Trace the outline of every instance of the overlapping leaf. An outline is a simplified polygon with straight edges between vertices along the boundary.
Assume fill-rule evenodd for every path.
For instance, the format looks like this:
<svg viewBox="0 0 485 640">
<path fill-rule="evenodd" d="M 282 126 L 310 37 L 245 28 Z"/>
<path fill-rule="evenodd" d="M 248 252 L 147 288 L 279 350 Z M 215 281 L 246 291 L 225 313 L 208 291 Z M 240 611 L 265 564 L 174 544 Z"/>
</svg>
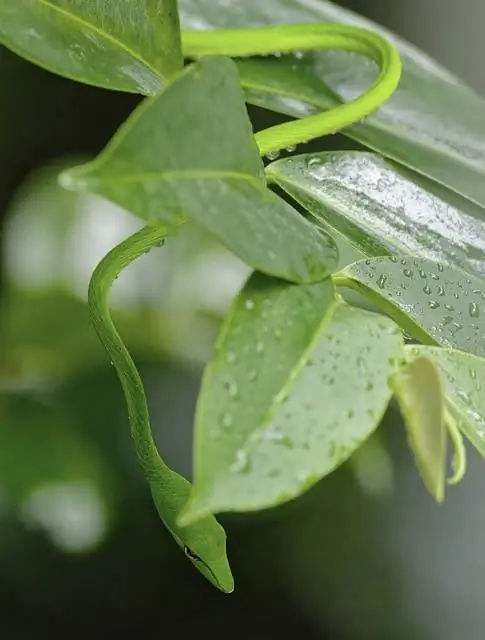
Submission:
<svg viewBox="0 0 485 640">
<path fill-rule="evenodd" d="M 442 379 L 448 408 L 455 419 L 459 427 L 482 456 L 485 456 L 485 359 L 456 350 L 424 346 L 405 347 L 410 358 L 423 356 L 433 361 L 443 373 Z"/>
<path fill-rule="evenodd" d="M 145 101 L 119 131 L 105 150 L 92 162 L 62 174 L 62 183 L 69 188 L 94 192 L 113 201 L 151 223 L 171 223 L 185 215 L 205 227 L 248 265 L 263 272 L 293 281 L 310 281 L 322 279 L 333 269 L 338 259 L 336 245 L 329 235 L 317 229 L 291 207 L 266 188 L 262 164 L 243 100 L 234 63 L 226 58 L 212 58 L 191 66 L 161 94 Z"/>
<path fill-rule="evenodd" d="M 393 377 L 393 387 L 402 413 L 408 436 L 409 444 L 413 452 L 418 469 L 425 485 L 430 493 L 438 502 L 442 502 L 444 498 L 446 471 L 446 448 L 447 434 L 445 422 L 444 400 L 440 373 L 433 361 L 423 356 L 419 356 L 403 366 Z"/>
<path fill-rule="evenodd" d="M 314 217 L 335 230 L 362 253 L 370 257 L 402 253 L 430 259 L 461 268 L 469 273 L 482 276 L 485 272 L 485 210 L 463 198 L 455 196 L 451 205 L 449 192 L 425 179 L 416 184 L 416 177 L 397 170 L 395 165 L 374 154 L 363 152 L 333 152 L 297 156 L 272 163 L 267 169 L 268 176 L 307 209 Z"/>
<path fill-rule="evenodd" d="M 308 285 L 292 285 L 254 273 L 240 294 L 223 328 L 217 347 L 217 355 L 206 369 L 196 415 L 194 490 L 185 513 L 186 521 L 194 520 L 209 512 L 254 510 L 272 506 L 296 497 L 345 461 L 374 430 L 380 421 L 392 394 L 388 381 L 402 348 L 402 336 L 393 322 L 381 316 L 348 306 L 336 297 L 330 280 Z"/>
<path fill-rule="evenodd" d="M 168 77 L 181 61 L 177 55 L 178 34 L 176 29 L 177 21 L 171 10 L 172 3 L 165 0 L 117 0 L 113 2 L 84 2 L 77 0 L 0 0 L 0 42 L 20 55 L 53 72 L 83 82 L 107 88 L 152 95 L 160 89 L 164 77 Z"/>
<path fill-rule="evenodd" d="M 195 28 L 236 27 L 277 23 L 336 22 L 369 28 L 382 34 L 396 44 L 403 60 L 403 75 L 399 88 L 382 108 L 364 121 L 346 130 L 345 134 L 388 157 L 423 174 L 485 207 L 485 101 L 425 54 L 395 35 L 371 22 L 327 0 L 312 3 L 305 0 L 247 0 L 243 3 L 226 3 L 222 6 L 209 0 L 180 0 L 183 26 Z M 375 66 L 366 59 L 349 54 L 331 51 L 282 56 L 277 59 L 242 60 L 239 64 L 242 82 L 246 88 L 248 101 L 273 110 L 299 117 L 331 108 L 343 100 L 348 100 L 363 92 L 375 77 Z"/>
<path fill-rule="evenodd" d="M 422 342 L 456 348 L 485 357 L 485 288 L 482 280 L 441 264 L 422 259 L 385 257 L 360 261 L 350 265 L 337 275 L 337 281 L 351 286 L 381 305 L 396 322 Z"/>
</svg>

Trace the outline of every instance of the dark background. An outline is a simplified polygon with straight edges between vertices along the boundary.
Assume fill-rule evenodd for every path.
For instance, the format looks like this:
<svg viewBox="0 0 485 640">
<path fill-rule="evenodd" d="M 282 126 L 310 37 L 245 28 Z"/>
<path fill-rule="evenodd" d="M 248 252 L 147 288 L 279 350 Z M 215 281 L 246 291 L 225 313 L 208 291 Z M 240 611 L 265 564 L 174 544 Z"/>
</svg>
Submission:
<svg viewBox="0 0 485 640">
<path fill-rule="evenodd" d="M 407 449 L 397 411 L 390 410 L 376 438 L 351 462 L 293 503 L 257 515 L 224 517 L 237 591 L 229 597 L 218 593 L 192 569 L 158 520 L 132 450 L 123 400 L 115 375 L 89 326 L 84 295 L 90 271 L 106 250 L 137 227 L 139 222 L 98 200 L 65 194 L 55 186 L 56 168 L 47 165 L 97 153 L 139 101 L 136 97 L 94 89 L 53 76 L 0 49 L 0 71 L 4 88 L 0 102 L 0 237 L 2 249 L 0 299 L 0 634 L 9 640 L 37 638 L 183 638 L 193 636 L 255 640 L 285 637 L 361 639 L 482 639 L 484 634 L 485 563 L 483 559 L 485 467 L 471 454 L 469 473 L 462 485 L 451 491 L 444 506 L 438 508 L 423 490 Z M 178 247 L 170 246 L 165 255 L 150 255 L 120 279 L 115 307 L 119 324 L 146 381 L 157 439 L 168 462 L 185 474 L 190 473 L 192 415 L 201 371 L 227 303 L 247 271 L 209 239 L 186 234 Z M 412 26 L 399 24 L 389 4 L 354 0 L 352 7 L 412 39 Z M 251 108 L 255 129 L 271 125 L 278 117 Z M 330 144 L 352 148 L 353 142 L 335 136 Z"/>
</svg>

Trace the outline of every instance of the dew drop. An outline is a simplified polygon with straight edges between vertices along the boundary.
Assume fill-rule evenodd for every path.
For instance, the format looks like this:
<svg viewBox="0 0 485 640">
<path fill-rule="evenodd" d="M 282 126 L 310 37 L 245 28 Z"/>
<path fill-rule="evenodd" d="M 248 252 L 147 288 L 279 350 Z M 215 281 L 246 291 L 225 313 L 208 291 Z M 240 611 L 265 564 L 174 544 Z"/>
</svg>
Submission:
<svg viewBox="0 0 485 640">
<path fill-rule="evenodd" d="M 259 353 L 263 353 L 264 351 L 264 343 L 260 341 L 259 340 L 256 344 L 256 352 Z"/>
<path fill-rule="evenodd" d="M 228 394 L 231 398 L 235 398 L 237 397 L 239 392 L 237 384 L 234 380 L 230 379 L 227 379 L 225 383 L 225 387 L 228 393 Z"/>
<path fill-rule="evenodd" d="M 458 392 L 457 390 L 457 396 L 466 404 L 470 406 L 472 403 L 471 395 L 463 391 L 459 390 Z"/>
<path fill-rule="evenodd" d="M 308 167 L 314 167 L 322 164 L 323 163 L 321 158 L 319 157 L 314 156 L 310 158 L 309 157 L 307 164 Z"/>
<path fill-rule="evenodd" d="M 232 472 L 237 473 L 243 473 L 249 471 L 250 465 L 249 457 L 246 451 L 241 449 L 236 452 L 236 458 L 234 462 L 230 468 Z"/>
<path fill-rule="evenodd" d="M 237 358 L 235 353 L 231 351 L 228 351 L 226 354 L 225 359 L 228 364 L 232 364 L 236 362 Z"/>
<path fill-rule="evenodd" d="M 453 328 L 450 333 L 452 334 L 452 336 L 456 335 L 459 331 L 463 329 L 463 325 L 459 323 L 455 322 L 452 323 Z"/>
<path fill-rule="evenodd" d="M 437 289 L 438 295 L 443 296 L 445 295 L 445 290 L 440 284 Z"/>
<path fill-rule="evenodd" d="M 233 417 L 231 413 L 226 412 L 222 415 L 221 419 L 221 423 L 223 427 L 230 427 L 233 423 Z"/>
<path fill-rule="evenodd" d="M 387 281 L 387 277 L 385 274 L 381 274 L 378 278 L 376 282 L 377 286 L 381 289 L 384 289 Z"/>
<path fill-rule="evenodd" d="M 395 256 L 391 256 L 389 259 L 391 263 L 397 263 L 397 258 Z"/>
<path fill-rule="evenodd" d="M 304 55 L 304 51 L 299 50 L 295 50 L 293 53 L 293 54 L 296 58 L 300 60 L 303 59 Z"/>
<path fill-rule="evenodd" d="M 251 310 L 254 309 L 255 305 L 254 301 L 250 299 L 246 299 L 244 305 L 245 303 L 245 307 L 247 310 Z"/>
<path fill-rule="evenodd" d="M 430 286 L 429 285 L 425 285 L 423 288 L 423 292 L 428 295 L 430 295 L 432 291 Z"/>
<path fill-rule="evenodd" d="M 421 269 L 419 269 L 418 272 L 420 277 L 423 278 L 423 279 L 427 277 L 425 271 Z"/>
<path fill-rule="evenodd" d="M 297 145 L 289 145 L 286 147 L 286 151 L 290 153 L 292 153 L 296 151 L 297 147 Z"/>
<path fill-rule="evenodd" d="M 437 309 L 440 307 L 440 303 L 438 301 L 432 300 L 430 301 L 429 301 L 428 305 L 430 309 Z"/>
<path fill-rule="evenodd" d="M 408 277 L 412 277 L 413 275 L 413 271 L 411 269 L 407 268 L 406 267 L 403 271 L 404 276 Z"/>
<path fill-rule="evenodd" d="M 273 161 L 279 158 L 280 154 L 280 150 L 276 150 L 266 153 L 266 158 L 271 161 Z"/>
<path fill-rule="evenodd" d="M 480 313 L 480 311 L 479 307 L 476 302 L 471 302 L 469 305 L 469 314 L 470 316 L 475 318 L 479 317 Z"/>
</svg>

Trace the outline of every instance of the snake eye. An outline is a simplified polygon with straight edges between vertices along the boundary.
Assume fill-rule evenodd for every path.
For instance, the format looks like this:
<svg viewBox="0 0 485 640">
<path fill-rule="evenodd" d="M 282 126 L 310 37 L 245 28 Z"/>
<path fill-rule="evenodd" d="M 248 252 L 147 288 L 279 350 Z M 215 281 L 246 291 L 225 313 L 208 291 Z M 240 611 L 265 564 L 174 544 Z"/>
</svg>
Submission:
<svg viewBox="0 0 485 640">
<path fill-rule="evenodd" d="M 187 546 L 184 546 L 184 552 L 187 557 L 194 561 L 202 561 L 202 559 L 196 554 Z"/>
</svg>

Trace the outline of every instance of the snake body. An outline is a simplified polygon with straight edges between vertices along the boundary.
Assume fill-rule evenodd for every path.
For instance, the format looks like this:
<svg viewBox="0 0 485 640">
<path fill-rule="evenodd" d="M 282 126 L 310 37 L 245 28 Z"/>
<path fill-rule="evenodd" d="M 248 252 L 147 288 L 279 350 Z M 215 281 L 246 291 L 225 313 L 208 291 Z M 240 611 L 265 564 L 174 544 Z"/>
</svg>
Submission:
<svg viewBox="0 0 485 640">
<path fill-rule="evenodd" d="M 122 270 L 138 257 L 154 246 L 161 246 L 172 228 L 147 226 L 130 237 L 110 251 L 97 266 L 89 283 L 88 304 L 92 323 L 115 368 L 123 389 L 127 404 L 131 433 L 139 461 L 149 483 L 153 499 L 160 518 L 182 550 L 197 568 L 214 586 L 226 593 L 233 592 L 234 583 L 226 552 L 226 533 L 213 515 L 183 528 L 177 524 L 177 518 L 189 497 L 191 486 L 189 481 L 166 465 L 159 453 L 153 439 L 144 387 L 136 367 L 113 323 L 109 312 L 108 297 L 111 286 Z M 301 120 L 278 125 L 260 132 L 255 137 L 262 156 L 339 130 L 360 120 L 374 111 L 389 98 L 399 83 L 401 68 L 399 55 L 395 48 L 379 35 L 360 28 L 338 24 L 316 23 L 311 24 L 272 26 L 244 29 L 224 29 L 212 31 L 182 31 L 182 44 L 185 57 L 196 59 L 209 55 L 220 55 L 234 57 L 309 50 L 342 50 L 361 54 L 374 60 L 379 68 L 378 77 L 367 92 L 350 102 L 338 106 L 330 111 L 306 117 Z"/>
</svg>

